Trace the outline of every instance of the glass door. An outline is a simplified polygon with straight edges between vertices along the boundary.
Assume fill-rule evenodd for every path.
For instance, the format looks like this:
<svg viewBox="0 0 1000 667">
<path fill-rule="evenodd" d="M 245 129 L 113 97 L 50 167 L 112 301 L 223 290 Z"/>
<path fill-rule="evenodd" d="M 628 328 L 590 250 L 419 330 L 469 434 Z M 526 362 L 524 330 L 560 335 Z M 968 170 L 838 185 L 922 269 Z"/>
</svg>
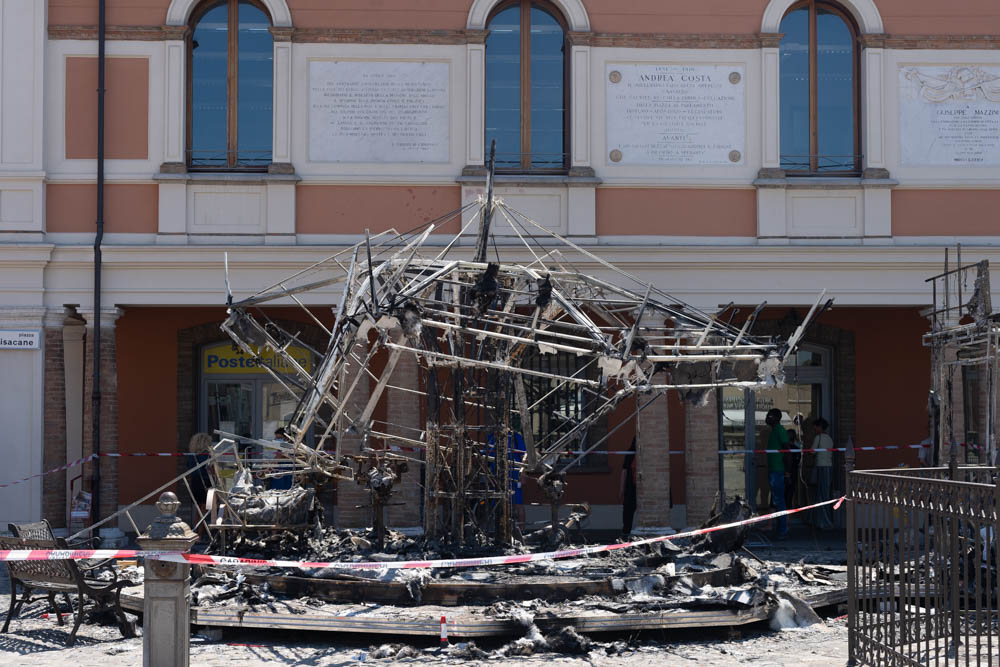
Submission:
<svg viewBox="0 0 1000 667">
<path fill-rule="evenodd" d="M 206 431 L 213 434 L 216 429 L 244 437 L 254 437 L 254 382 L 226 381 L 209 380 L 206 388 L 207 418 Z"/>
<path fill-rule="evenodd" d="M 275 428 L 287 423 L 299 399 L 299 392 L 293 388 L 294 394 L 268 374 L 267 368 L 284 375 L 293 374 L 287 361 L 270 350 L 263 350 L 255 360 L 227 342 L 206 344 L 201 351 L 201 377 L 200 430 L 213 435 L 216 429 L 232 433 L 242 438 L 273 439 Z M 312 371 L 312 354 L 305 347 L 289 346 L 285 349 L 306 372 Z"/>
<path fill-rule="evenodd" d="M 261 381 L 260 389 L 262 424 L 261 439 L 273 439 L 275 429 L 288 423 L 294 411 L 298 401 L 297 396 L 293 396 L 282 384 L 272 381 Z"/>
</svg>

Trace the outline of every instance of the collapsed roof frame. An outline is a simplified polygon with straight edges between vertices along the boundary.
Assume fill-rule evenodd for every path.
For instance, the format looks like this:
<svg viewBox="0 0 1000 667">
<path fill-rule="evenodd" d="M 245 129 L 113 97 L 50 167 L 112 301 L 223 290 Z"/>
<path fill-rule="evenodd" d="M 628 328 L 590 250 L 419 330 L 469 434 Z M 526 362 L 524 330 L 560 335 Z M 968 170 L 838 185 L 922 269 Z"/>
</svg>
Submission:
<svg viewBox="0 0 1000 667">
<path fill-rule="evenodd" d="M 383 507 L 407 462 L 424 466 L 424 529 L 427 536 L 446 536 L 460 543 L 473 533 L 494 535 L 498 543 L 508 544 L 513 536 L 511 480 L 520 470 L 536 478 L 553 510 L 553 535 L 567 470 L 612 435 L 590 443 L 586 439 L 592 425 L 631 397 L 650 396 L 636 403 L 633 417 L 670 389 L 699 404 L 713 388 L 727 386 L 754 388 L 783 384 L 783 364 L 821 308 L 823 293 L 788 342 L 752 337 L 751 328 L 766 302 L 759 305 L 739 328 L 733 325 L 733 304 L 714 314 L 704 313 L 549 230 L 493 195 L 493 168 L 488 169 L 486 197 L 402 234 L 392 229 L 375 234 L 239 302 L 228 297 L 228 317 L 222 327 L 244 353 L 255 358 L 267 348 L 281 358 L 288 373 L 260 364 L 299 401 L 286 429 L 293 442 L 276 447 L 316 475 L 361 483 L 370 490 L 378 540 L 384 535 Z M 292 301 L 330 338 L 314 371 L 302 367 L 287 348 L 305 343 L 261 314 L 262 324 L 250 311 L 264 304 Z M 419 393 L 426 407 L 426 428 L 410 437 L 397 434 L 408 426 L 391 424 L 379 429 L 373 416 L 381 397 L 391 390 Z M 562 428 L 537 433 L 545 396 L 570 387 L 581 416 Z M 303 293 L 340 284 L 341 290 L 333 327 L 328 329 L 298 297 Z M 495 219 L 506 222 L 507 241 L 518 240 L 533 260 L 522 264 L 502 262 Z M 401 356 L 414 355 L 423 377 L 418 390 L 390 383 Z M 445 247 L 427 242 L 438 224 L 473 213 Z M 570 355 L 578 361 L 575 372 L 543 371 L 536 362 L 547 355 Z M 592 275 L 573 265 L 575 257 L 600 267 L 612 280 Z M 376 378 L 369 366 L 383 349 L 388 354 L 383 372 Z M 375 383 L 365 401 L 351 401 L 361 381 Z M 478 233 L 471 260 L 462 241 L 477 223 Z M 347 452 L 344 436 L 361 438 L 361 452 Z M 543 385 L 529 400 L 526 384 Z M 314 446 L 306 443 L 311 428 L 317 435 Z M 424 459 L 400 452 L 422 450 Z M 564 455 L 571 450 L 579 454 L 567 463 Z M 523 435 L 523 451 L 512 432 Z"/>
</svg>

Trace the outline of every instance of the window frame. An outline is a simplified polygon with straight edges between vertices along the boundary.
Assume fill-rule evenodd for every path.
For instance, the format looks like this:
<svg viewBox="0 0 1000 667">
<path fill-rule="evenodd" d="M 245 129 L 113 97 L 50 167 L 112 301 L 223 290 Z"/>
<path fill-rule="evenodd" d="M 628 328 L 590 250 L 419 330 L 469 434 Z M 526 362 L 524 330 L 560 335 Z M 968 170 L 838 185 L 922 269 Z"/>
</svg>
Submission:
<svg viewBox="0 0 1000 667">
<path fill-rule="evenodd" d="M 539 401 L 544 407 L 531 416 L 531 427 L 536 446 L 550 446 L 552 441 L 546 442 L 546 433 L 569 430 L 553 416 L 553 408 L 573 405 L 576 409 L 565 409 L 565 415 L 571 419 L 581 420 L 590 416 L 599 406 L 600 400 L 595 397 L 587 401 L 585 388 L 565 386 L 550 379 L 530 376 L 525 379 L 526 396 L 529 404 Z M 596 365 L 585 363 L 573 353 L 557 352 L 553 354 L 536 353 L 525 356 L 522 362 L 523 367 L 542 372 L 578 373 L 589 366 L 585 376 L 589 380 L 600 380 L 600 372 Z M 600 473 L 610 471 L 608 453 L 589 453 L 568 471 L 573 474 L 586 473 Z M 593 442 L 606 436 L 609 430 L 609 413 L 597 419 L 586 431 L 587 439 L 582 442 L 584 448 L 591 446 Z M 561 466 L 577 458 L 575 454 L 557 456 L 556 460 Z M 534 421 L 537 417 L 539 431 L 535 430 Z M 609 449 L 607 444 L 599 452 Z M 522 423 L 522 431 L 527 427 Z"/>
<path fill-rule="evenodd" d="M 787 175 L 812 176 L 858 176 L 862 171 L 863 156 L 861 152 L 861 77 L 860 30 L 852 15 L 838 4 L 824 0 L 801 0 L 791 6 L 782 17 L 782 22 L 792 12 L 805 8 L 809 11 L 808 23 L 809 41 L 809 168 L 804 170 L 782 168 Z M 819 155 L 818 72 L 818 47 L 817 12 L 820 8 L 839 16 L 845 23 L 851 34 L 852 42 L 853 106 L 853 169 L 845 170 L 819 170 Z M 779 136 L 779 164 L 783 164 L 785 158 L 781 153 Z M 781 72 L 779 63 L 779 82 Z"/>
<path fill-rule="evenodd" d="M 515 168 L 497 167 L 497 173 L 561 174 L 567 172 L 570 164 L 569 148 L 570 114 L 570 89 L 569 26 L 561 11 L 557 6 L 548 0 L 504 0 L 493 7 L 487 17 L 485 24 L 487 31 L 497 14 L 512 7 L 519 6 L 520 61 L 520 166 Z M 562 165 L 558 167 L 532 167 L 531 136 L 531 53 L 530 43 L 531 10 L 534 5 L 554 18 L 563 30 L 563 94 Z M 484 75 L 484 119 L 486 114 L 485 93 L 487 80 Z M 488 51 L 484 57 L 484 61 L 489 59 Z M 484 148 L 488 155 L 489 146 Z"/>
<path fill-rule="evenodd" d="M 244 3 L 252 5 L 264 13 L 272 28 L 274 24 L 273 18 L 262 0 L 205 0 L 192 11 L 189 18 L 186 39 L 186 114 L 185 165 L 189 172 L 268 172 L 268 165 L 240 165 L 238 144 L 239 82 L 239 4 Z M 226 166 L 193 164 L 193 85 L 194 81 L 193 60 L 193 43 L 195 30 L 198 24 L 209 11 L 221 5 L 228 5 L 227 20 L 226 147 Z M 273 163 L 273 144 L 270 157 Z M 274 77 L 272 64 L 272 87 Z M 272 133 L 273 129 L 273 112 L 272 108 Z"/>
</svg>

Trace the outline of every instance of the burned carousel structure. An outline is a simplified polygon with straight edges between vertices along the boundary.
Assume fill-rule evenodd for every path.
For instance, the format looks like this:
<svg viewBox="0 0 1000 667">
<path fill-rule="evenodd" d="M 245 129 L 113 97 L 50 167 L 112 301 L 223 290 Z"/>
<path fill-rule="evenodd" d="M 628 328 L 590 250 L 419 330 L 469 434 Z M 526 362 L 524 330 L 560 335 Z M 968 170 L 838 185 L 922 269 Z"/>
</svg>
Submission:
<svg viewBox="0 0 1000 667">
<path fill-rule="evenodd" d="M 459 210 L 409 231 L 383 230 L 246 298 L 234 299 L 226 269 L 228 315 L 222 327 L 249 362 L 267 371 L 294 400 L 273 440 L 256 440 L 223 431 L 197 436 L 191 450 L 209 454 L 148 498 L 175 484 L 195 500 L 194 475 L 203 475 L 209 488 L 196 509 L 194 528 L 208 538 L 192 557 L 192 623 L 201 626 L 478 637 L 524 634 L 496 654 L 506 656 L 549 650 L 585 652 L 591 641 L 576 632 L 738 626 L 764 621 L 805 624 L 818 620 L 814 609 L 844 603 L 845 569 L 825 556 L 810 566 L 765 561 L 742 546 L 754 519 L 744 500 L 721 498 L 707 529 L 616 544 L 593 545 L 573 530 L 585 523 L 590 507 L 576 504 L 560 523 L 569 470 L 624 427 L 634 428 L 641 413 L 671 390 L 698 406 L 718 387 L 760 388 L 782 384 L 784 363 L 820 312 L 829 306 L 822 295 L 787 341 L 752 335 L 762 304 L 741 315 L 732 304 L 713 314 L 700 311 L 546 228 L 494 196 L 490 174 L 484 196 Z M 416 482 L 422 490 L 422 537 L 387 528 L 386 510 Z M 515 501 L 516 483 L 535 485 L 551 512 L 543 527 L 522 532 Z M 325 349 L 310 347 L 293 325 L 273 321 L 264 305 L 292 305 L 326 334 Z M 321 510 L 335 488 L 338 510 L 359 497 L 371 521 L 361 530 L 338 529 Z M 416 425 L 378 406 L 394 392 L 407 392 L 423 418 Z M 316 316 L 314 291 L 340 292 L 331 322 Z M 459 233 L 450 238 L 432 232 L 451 217 L 463 220 Z M 319 363 L 301 364 L 300 349 L 311 349 Z M 142 610 L 142 598 L 123 596 L 127 609 Z"/>
<path fill-rule="evenodd" d="M 421 475 L 424 536 L 460 543 L 486 539 L 498 546 L 510 545 L 517 536 L 512 507 L 512 478 L 537 483 L 552 509 L 552 523 L 540 532 L 545 541 L 558 541 L 564 534 L 557 517 L 569 469 L 589 452 L 598 449 L 616 431 L 594 436 L 593 424 L 631 398 L 636 415 L 669 390 L 677 390 L 687 402 L 701 403 L 711 389 L 722 386 L 759 387 L 783 383 L 783 363 L 821 308 L 822 296 L 789 341 L 755 338 L 751 332 L 761 303 L 739 327 L 730 323 L 737 310 L 731 305 L 715 314 L 703 313 L 549 230 L 494 196 L 491 169 L 484 197 L 449 215 L 406 232 L 382 231 L 243 300 L 228 299 L 228 317 L 222 327 L 245 354 L 255 359 L 265 351 L 282 358 L 283 364 L 261 364 L 298 402 L 285 427 L 286 442 L 256 441 L 258 446 L 276 451 L 283 464 L 274 475 L 294 473 L 296 479 L 361 485 L 368 491 L 375 537 L 381 545 L 385 532 L 384 509 L 402 475 Z M 260 305 L 294 302 L 330 336 L 326 350 L 314 350 L 321 361 L 309 371 L 287 349 L 305 345 L 296 332 L 269 320 Z M 419 392 L 426 417 L 425 429 L 409 431 L 373 417 L 380 398 L 391 391 Z M 328 329 L 303 303 L 300 294 L 333 286 L 341 291 L 333 326 Z M 422 377 L 418 389 L 396 386 L 392 373 L 403 356 L 415 357 Z M 464 215 L 463 229 L 445 245 L 428 242 L 435 225 Z M 569 392 L 574 414 L 546 414 L 547 396 Z M 504 262 L 513 240 L 529 262 Z M 370 363 L 383 350 L 388 360 L 376 377 Z M 361 401 L 353 397 L 361 381 L 374 384 Z M 344 448 L 345 437 L 361 440 L 360 452 Z M 574 259 L 602 269 L 588 273 L 574 266 Z M 232 434 L 217 433 L 232 450 Z M 572 364 L 552 363 L 556 358 L 572 358 Z M 498 244 L 496 231 L 501 225 L 505 234 Z M 586 507 L 573 516 L 578 523 Z M 232 527 L 248 526 L 241 518 Z"/>
</svg>

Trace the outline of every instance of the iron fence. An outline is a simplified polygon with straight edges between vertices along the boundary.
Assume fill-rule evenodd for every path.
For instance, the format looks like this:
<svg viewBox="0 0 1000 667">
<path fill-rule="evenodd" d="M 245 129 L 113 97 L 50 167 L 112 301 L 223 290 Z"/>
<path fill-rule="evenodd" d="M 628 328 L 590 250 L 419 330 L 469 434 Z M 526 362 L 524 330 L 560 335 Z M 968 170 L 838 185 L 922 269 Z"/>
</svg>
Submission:
<svg viewBox="0 0 1000 667">
<path fill-rule="evenodd" d="M 851 471 L 848 483 L 847 534 L 855 543 L 848 543 L 849 631 L 850 664 L 901 665 L 1000 664 L 1000 636 L 998 632 L 998 556 L 996 542 L 1000 488 L 997 484 L 997 467 L 955 467 Z"/>
</svg>

